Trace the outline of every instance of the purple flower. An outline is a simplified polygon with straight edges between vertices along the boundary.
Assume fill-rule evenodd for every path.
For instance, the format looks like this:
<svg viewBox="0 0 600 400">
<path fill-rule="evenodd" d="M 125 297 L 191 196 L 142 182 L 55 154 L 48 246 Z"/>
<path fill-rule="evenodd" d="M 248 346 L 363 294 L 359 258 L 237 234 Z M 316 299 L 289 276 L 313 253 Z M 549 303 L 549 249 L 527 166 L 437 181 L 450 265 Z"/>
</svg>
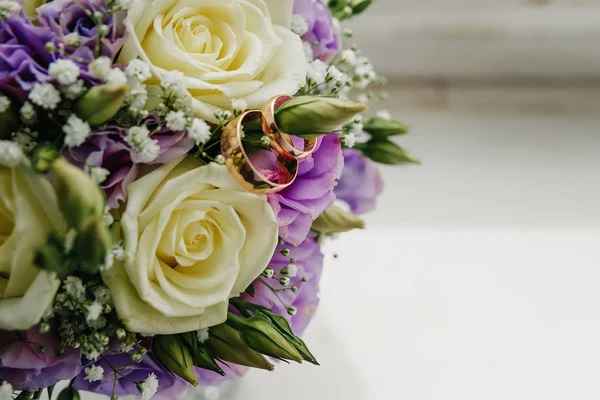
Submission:
<svg viewBox="0 0 600 400">
<path fill-rule="evenodd" d="M 174 399 L 185 390 L 191 387 L 186 381 L 172 374 L 160 364 L 153 359 L 151 353 L 147 353 L 139 363 L 133 362 L 129 354 L 115 354 L 105 353 L 94 365 L 102 367 L 104 371 L 104 375 L 103 380 L 90 382 L 86 379 L 85 371 L 77 376 L 73 385 L 78 390 L 93 392 L 109 396 L 113 394 L 113 386 L 114 388 L 114 394 L 118 396 L 126 396 L 131 395 L 141 397 L 135 383 L 145 380 L 151 373 L 155 374 L 158 381 L 158 392 L 151 398 L 156 400 L 165 399 Z M 115 369 L 120 372 L 115 374 Z"/>
<path fill-rule="evenodd" d="M 22 390 L 35 391 L 52 385 L 62 380 L 67 380 L 71 379 L 81 372 L 82 368 L 80 351 L 68 347 L 60 357 L 56 352 L 60 345 L 59 338 L 50 333 L 43 334 L 39 333 L 39 326 L 35 326 L 27 331 L 16 333 L 17 332 L 0 331 L 0 381 L 9 381 L 15 390 Z M 44 345 L 45 351 L 40 351 L 40 347 Z"/>
<path fill-rule="evenodd" d="M 383 182 L 376 165 L 370 160 L 363 156 L 360 151 L 352 149 L 344 149 L 343 152 L 345 165 L 343 170 L 341 179 L 335 189 L 335 193 L 338 199 L 348 203 L 353 214 L 363 214 L 372 211 L 375 207 L 376 203 L 376 199 L 383 190 Z"/>
<path fill-rule="evenodd" d="M 267 307 L 273 312 L 285 316 L 291 323 L 294 333 L 301 335 L 313 317 L 319 302 L 318 296 L 320 279 L 323 265 L 323 255 L 320 250 L 320 244 L 315 241 L 315 234 L 311 233 L 299 246 L 295 247 L 289 243 L 285 243 L 278 246 L 269 265 L 275 272 L 274 279 L 260 277 L 253 283 L 255 291 L 254 298 L 245 293 L 241 295 L 242 300 Z M 297 270 L 295 276 L 291 277 L 291 282 L 288 287 L 296 286 L 298 290 L 294 292 L 290 289 L 276 293 L 266 285 L 277 287 L 280 276 L 280 271 L 284 268 L 288 267 L 293 257 Z M 298 310 L 294 317 L 288 314 L 287 309 L 292 306 Z M 285 248 L 290 250 L 289 256 L 282 256 L 281 251 Z"/>
<path fill-rule="evenodd" d="M 332 134 L 328 134 L 319 139 L 318 146 L 312 156 L 300 163 L 297 178 L 293 184 L 280 192 L 268 196 L 268 200 L 276 214 L 280 228 L 279 235 L 288 242 L 294 245 L 300 245 L 306 237 L 314 220 L 324 211 L 333 204 L 336 198 L 333 190 L 341 174 L 343 167 L 343 160 L 339 136 Z"/>
<path fill-rule="evenodd" d="M 25 17 L 14 15 L 5 20 L 0 19 L 0 91 L 13 96 L 22 100 L 26 98 L 26 94 L 36 82 L 45 82 L 51 80 L 47 70 L 50 63 L 54 61 L 54 57 L 45 50 L 45 44 L 55 40 L 55 35 L 48 27 L 39 27 L 31 24 Z"/>
<path fill-rule="evenodd" d="M 109 27 L 108 34 L 101 39 L 100 44 L 99 54 L 113 59 L 124 43 L 124 26 L 120 20 L 116 20 L 106 9 L 106 1 L 102 0 L 55 0 L 45 4 L 38 9 L 40 23 L 55 32 L 58 36 L 62 37 L 75 32 L 79 37 L 81 42 L 80 46 L 74 49 L 66 47 L 74 60 L 82 59 L 91 61 L 96 58 L 97 32 L 97 26 L 86 11 L 103 13 L 104 17 L 103 24 Z"/>
<path fill-rule="evenodd" d="M 157 159 L 149 163 L 142 163 L 138 161 L 138 153 L 125 140 L 127 133 L 125 129 L 115 126 L 108 126 L 99 131 L 93 133 L 84 144 L 70 150 L 64 149 L 63 153 L 70 162 L 84 169 L 92 167 L 100 167 L 109 171 L 108 177 L 99 185 L 105 192 L 107 199 L 107 205 L 112 208 L 119 208 L 119 202 L 127 200 L 126 187 L 142 175 L 149 172 L 160 165 L 174 160 L 190 151 L 195 143 L 183 132 L 173 132 L 164 127 L 151 135 L 152 139 L 157 140 L 160 147 L 160 154 Z M 157 129 L 158 123 L 155 117 L 150 117 L 140 124 L 146 125 L 151 132 Z"/>
<path fill-rule="evenodd" d="M 308 31 L 301 38 L 306 42 L 311 44 L 314 57 L 326 61 L 340 50 L 340 40 L 333 24 L 333 19 L 329 8 L 320 0 L 295 0 L 294 5 L 294 14 L 302 16 L 307 21 L 308 27 Z"/>
</svg>

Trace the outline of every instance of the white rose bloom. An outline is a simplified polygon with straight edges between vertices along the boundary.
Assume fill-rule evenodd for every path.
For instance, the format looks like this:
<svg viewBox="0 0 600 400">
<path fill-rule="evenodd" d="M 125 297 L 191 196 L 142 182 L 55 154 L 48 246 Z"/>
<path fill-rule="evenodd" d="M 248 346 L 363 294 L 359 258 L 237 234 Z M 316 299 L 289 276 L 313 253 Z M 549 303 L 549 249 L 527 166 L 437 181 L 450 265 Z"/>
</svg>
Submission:
<svg viewBox="0 0 600 400">
<path fill-rule="evenodd" d="M 203 165 L 191 156 L 164 165 L 128 186 L 129 199 L 121 222 L 124 235 L 126 256 L 124 262 L 115 264 L 103 277 L 111 291 L 116 309 L 123 322 L 131 331 L 149 334 L 170 334 L 202 329 L 224 322 L 227 316 L 228 300 L 242 293 L 265 268 L 273 255 L 278 239 L 278 228 L 274 214 L 265 197 L 246 192 L 235 182 L 225 167 L 214 163 Z"/>
<path fill-rule="evenodd" d="M 9 330 L 26 330 L 38 323 L 53 301 L 60 282 L 53 274 L 41 270 L 34 265 L 34 256 L 36 248 L 46 242 L 48 233 L 52 231 L 64 233 L 66 229 L 65 223 L 59 210 L 55 193 L 49 182 L 39 175 L 23 167 L 8 168 L 0 166 L 0 329 Z"/>
<path fill-rule="evenodd" d="M 250 108 L 258 108 L 275 95 L 293 95 L 305 82 L 307 64 L 301 38 L 290 30 L 292 16 L 293 0 L 156 0 L 152 2 L 138 2 L 130 9 L 126 23 L 130 36 L 122 51 L 119 62 L 126 63 L 138 57 L 149 64 L 155 77 L 149 80 L 147 84 L 156 86 L 161 78 L 171 71 L 180 71 L 183 75 L 183 84 L 193 98 L 193 109 L 196 116 L 211 122 L 217 122 L 213 113 L 220 109 L 230 109 L 232 100 L 237 99 L 245 101 Z"/>
</svg>

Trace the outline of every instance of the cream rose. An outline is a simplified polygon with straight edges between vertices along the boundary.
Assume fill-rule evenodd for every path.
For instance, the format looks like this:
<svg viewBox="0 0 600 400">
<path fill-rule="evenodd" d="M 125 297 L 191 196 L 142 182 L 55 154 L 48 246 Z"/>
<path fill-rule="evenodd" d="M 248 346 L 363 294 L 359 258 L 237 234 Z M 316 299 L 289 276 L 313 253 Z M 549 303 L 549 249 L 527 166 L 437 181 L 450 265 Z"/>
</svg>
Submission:
<svg viewBox="0 0 600 400">
<path fill-rule="evenodd" d="M 11 330 L 27 330 L 39 322 L 46 310 L 50 307 L 60 283 L 54 274 L 41 270 L 34 265 L 34 256 L 36 248 L 46 242 L 48 233 L 53 231 L 64 233 L 66 227 L 58 206 L 55 192 L 49 182 L 39 175 L 23 167 L 8 168 L 0 165 L 0 329 Z"/>
<path fill-rule="evenodd" d="M 258 108 L 275 95 L 294 95 L 305 82 L 307 66 L 301 39 L 289 29 L 291 23 L 293 0 L 154 0 L 150 2 L 138 2 L 129 12 L 126 21 L 129 36 L 118 61 L 123 64 L 138 57 L 149 63 L 155 76 L 160 78 L 170 71 L 177 70 L 184 74 L 184 83 L 192 96 L 193 108 L 195 115 L 215 123 L 214 112 L 220 109 L 231 109 L 232 100 L 242 99 L 252 108 Z M 151 84 L 158 82 L 155 77 Z"/>
<path fill-rule="evenodd" d="M 104 275 L 104 280 L 111 290 L 117 312 L 126 326 L 134 332 L 158 334 L 181 333 L 211 326 L 225 322 L 229 298 L 239 295 L 264 270 L 273 254 L 278 238 L 278 229 L 274 214 L 265 197 L 243 191 L 223 166 L 214 163 L 203 165 L 191 156 L 164 165 L 128 186 L 128 200 L 122 221 L 127 261 L 115 266 Z"/>
</svg>

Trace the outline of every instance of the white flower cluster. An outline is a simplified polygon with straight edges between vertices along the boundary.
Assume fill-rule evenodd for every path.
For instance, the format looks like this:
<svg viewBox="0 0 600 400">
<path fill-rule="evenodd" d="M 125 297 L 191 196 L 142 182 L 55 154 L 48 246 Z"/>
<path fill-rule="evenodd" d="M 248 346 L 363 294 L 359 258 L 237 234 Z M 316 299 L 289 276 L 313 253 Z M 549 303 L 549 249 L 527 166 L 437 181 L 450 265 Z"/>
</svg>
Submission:
<svg viewBox="0 0 600 400">
<path fill-rule="evenodd" d="M 137 162 L 144 163 L 148 163 L 157 159 L 160 154 L 160 147 L 158 141 L 151 138 L 149 130 L 146 126 L 134 126 L 129 128 L 125 141 L 135 149 L 138 153 L 138 158 Z"/>
<path fill-rule="evenodd" d="M 146 379 L 139 384 L 138 389 L 141 395 L 143 400 L 148 400 L 155 395 L 158 389 L 159 383 L 157 377 L 154 373 L 150 373 Z"/>
<path fill-rule="evenodd" d="M 4 19 L 8 18 L 11 14 L 18 14 L 21 10 L 21 6 L 18 1 L 12 0 L 0 0 L 0 18 Z"/>
<path fill-rule="evenodd" d="M 204 343 L 208 341 L 210 335 L 209 334 L 209 330 L 210 329 L 206 328 L 197 331 L 197 338 L 200 343 Z"/>
<path fill-rule="evenodd" d="M 76 147 L 82 145 L 91 133 L 91 128 L 89 124 L 78 117 L 74 114 L 71 114 L 67 120 L 65 125 L 63 127 L 63 131 L 65 134 L 64 144 L 69 147 Z"/>
<path fill-rule="evenodd" d="M 113 68 L 112 61 L 109 57 L 102 56 L 92 61 L 89 65 L 88 70 L 92 76 L 103 80 L 107 83 L 117 85 L 123 85 L 127 82 L 127 78 L 125 74 L 121 69 L 117 68 Z"/>
<path fill-rule="evenodd" d="M 44 109 L 48 110 L 52 110 L 57 107 L 61 100 L 60 93 L 52 84 L 48 83 L 41 83 L 37 82 L 33 87 L 29 94 L 29 98 L 32 103 Z"/>
<path fill-rule="evenodd" d="M 113 267 L 115 261 L 124 261 L 126 256 L 125 252 L 122 246 L 118 245 L 119 244 L 114 244 L 113 246 L 107 254 L 104 264 L 100 269 L 102 271 L 106 271 Z M 112 220 L 112 215 L 109 213 L 105 213 L 105 215 L 109 215 Z M 106 224 L 109 225 L 111 224 Z M 111 222 L 112 225 L 112 221 Z"/>
<path fill-rule="evenodd" d="M 308 32 L 309 27 L 307 22 L 305 18 L 300 15 L 296 14 L 292 16 L 291 27 L 292 32 L 296 33 L 297 35 L 302 36 Z"/>
<path fill-rule="evenodd" d="M 15 132 L 12 133 L 12 140 L 16 143 L 21 147 L 22 151 L 28 153 L 34 149 L 36 145 L 36 140 L 38 137 L 38 132 L 33 131 L 29 128 L 25 128 L 21 131 Z"/>
<path fill-rule="evenodd" d="M 85 375 L 86 375 L 84 379 L 90 382 L 100 381 L 103 380 L 104 376 L 104 369 L 100 366 L 96 365 L 92 365 L 84 369 Z"/>
<path fill-rule="evenodd" d="M 0 140 L 0 165 L 8 166 L 9 167 L 13 167 L 17 165 L 22 161 L 24 157 L 23 152 L 21 148 L 17 143 L 10 141 Z"/>
<path fill-rule="evenodd" d="M 84 91 L 84 84 L 83 80 L 79 79 L 80 75 L 80 68 L 76 63 L 68 59 L 60 59 L 50 64 L 48 71 L 50 76 L 54 77 L 59 85 L 60 90 L 68 99 L 74 99 L 81 95 Z"/>
<path fill-rule="evenodd" d="M 363 116 L 359 115 L 349 122 L 344 125 L 342 134 L 341 139 L 342 143 L 347 147 L 352 148 L 356 144 L 357 140 L 362 140 L 366 137 L 363 128 Z"/>
<path fill-rule="evenodd" d="M 152 75 L 149 65 L 143 61 L 138 59 L 130 61 L 125 71 L 125 75 L 129 86 L 129 91 L 126 98 L 126 101 L 129 107 L 129 112 L 135 117 L 140 117 L 142 118 L 148 115 L 148 111 L 144 109 L 148 99 L 148 94 L 145 83 Z"/>
</svg>

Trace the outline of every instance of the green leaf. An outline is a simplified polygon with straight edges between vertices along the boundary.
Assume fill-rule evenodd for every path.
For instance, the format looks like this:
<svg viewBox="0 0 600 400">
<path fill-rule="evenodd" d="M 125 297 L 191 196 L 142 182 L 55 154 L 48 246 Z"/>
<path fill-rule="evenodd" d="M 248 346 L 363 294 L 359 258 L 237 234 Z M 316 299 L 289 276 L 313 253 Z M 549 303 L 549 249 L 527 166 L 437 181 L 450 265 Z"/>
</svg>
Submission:
<svg viewBox="0 0 600 400">
<path fill-rule="evenodd" d="M 405 150 L 392 142 L 388 140 L 377 140 L 373 139 L 366 143 L 356 145 L 355 148 L 363 152 L 365 156 L 374 161 L 379 163 L 391 165 L 412 164 L 420 164 L 420 161 Z"/>
<path fill-rule="evenodd" d="M 57 398 L 57 400 L 80 400 L 80 396 L 78 391 L 74 388 L 70 386 L 61 391 L 61 392 Z"/>
<path fill-rule="evenodd" d="M 256 296 L 255 295 L 255 289 L 253 284 L 251 284 L 246 288 L 245 292 L 252 297 Z"/>
<path fill-rule="evenodd" d="M 372 5 L 372 0 L 355 0 L 350 4 L 350 8 L 351 6 L 353 12 L 353 16 L 355 16 L 365 11 L 368 7 Z"/>
<path fill-rule="evenodd" d="M 397 121 L 391 120 L 387 120 L 380 118 L 376 117 L 368 120 L 363 126 L 363 130 L 371 135 L 374 139 L 384 139 L 392 136 L 406 134 L 408 131 L 408 126 Z"/>
<path fill-rule="evenodd" d="M 337 206 L 332 206 L 320 215 L 312 224 L 312 230 L 323 233 L 340 233 L 347 232 L 354 229 L 365 229 L 365 224 L 364 220 L 345 210 Z"/>
</svg>

